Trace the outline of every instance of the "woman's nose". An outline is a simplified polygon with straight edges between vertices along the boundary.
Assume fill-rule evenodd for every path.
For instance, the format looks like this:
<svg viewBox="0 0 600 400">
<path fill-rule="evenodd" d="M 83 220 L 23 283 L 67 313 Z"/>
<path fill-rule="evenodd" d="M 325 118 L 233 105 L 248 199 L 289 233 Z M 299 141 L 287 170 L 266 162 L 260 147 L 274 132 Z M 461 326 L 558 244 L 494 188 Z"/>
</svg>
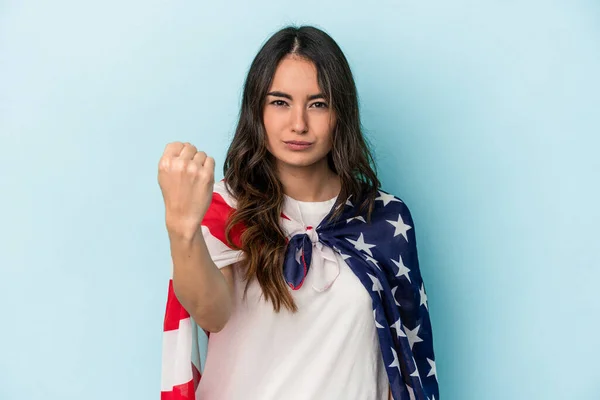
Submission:
<svg viewBox="0 0 600 400">
<path fill-rule="evenodd" d="M 306 110 L 302 107 L 295 107 L 292 111 L 292 130 L 296 133 L 306 133 L 308 130 L 308 125 L 306 115 Z"/>
</svg>

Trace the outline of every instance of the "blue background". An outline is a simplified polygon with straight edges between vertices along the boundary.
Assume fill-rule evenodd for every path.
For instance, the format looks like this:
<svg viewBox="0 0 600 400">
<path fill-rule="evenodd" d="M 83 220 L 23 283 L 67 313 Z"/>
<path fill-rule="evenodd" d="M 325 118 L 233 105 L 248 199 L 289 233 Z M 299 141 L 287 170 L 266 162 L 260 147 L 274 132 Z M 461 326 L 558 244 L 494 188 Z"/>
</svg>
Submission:
<svg viewBox="0 0 600 400">
<path fill-rule="evenodd" d="M 310 23 L 324 28 L 338 41 L 351 63 L 359 89 L 365 131 L 373 144 L 384 188 L 403 198 L 413 212 L 434 330 L 442 400 L 600 399 L 600 298 L 599 294 L 600 158 L 600 3 L 596 1 L 381 1 L 377 3 L 311 0 L 302 2 L 76 1 L 30 2 L 0 0 L 0 399 L 148 399 L 159 398 L 161 329 L 170 263 L 162 200 L 156 178 L 158 160 L 167 141 L 190 141 L 217 158 L 217 178 L 236 122 L 242 84 L 249 64 L 264 39 L 287 23 Z"/>
</svg>

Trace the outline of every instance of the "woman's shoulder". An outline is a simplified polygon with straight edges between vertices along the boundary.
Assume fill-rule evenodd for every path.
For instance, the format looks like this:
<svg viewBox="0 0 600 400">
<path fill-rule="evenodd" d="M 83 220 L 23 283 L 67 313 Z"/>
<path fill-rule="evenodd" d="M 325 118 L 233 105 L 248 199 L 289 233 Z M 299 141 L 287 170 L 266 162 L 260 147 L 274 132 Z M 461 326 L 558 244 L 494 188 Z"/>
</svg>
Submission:
<svg viewBox="0 0 600 400">
<path fill-rule="evenodd" d="M 398 213 L 406 216 L 411 217 L 411 212 L 409 208 L 404 199 L 404 197 L 395 193 L 379 188 L 374 196 L 374 209 L 378 211 L 378 214 Z"/>
<path fill-rule="evenodd" d="M 218 181 L 215 181 L 213 189 L 213 192 L 216 193 L 222 194 L 226 192 L 227 186 L 224 179 L 222 179 Z"/>
<path fill-rule="evenodd" d="M 375 201 L 382 201 L 384 205 L 386 205 L 392 202 L 396 202 L 400 203 L 405 204 L 405 203 L 402 197 L 395 193 L 379 188 L 375 196 Z"/>
<path fill-rule="evenodd" d="M 235 199 L 231 193 L 227 184 L 224 179 L 219 180 L 214 183 L 213 192 L 213 202 L 222 202 L 226 203 L 229 207 L 236 208 L 236 203 Z"/>
</svg>

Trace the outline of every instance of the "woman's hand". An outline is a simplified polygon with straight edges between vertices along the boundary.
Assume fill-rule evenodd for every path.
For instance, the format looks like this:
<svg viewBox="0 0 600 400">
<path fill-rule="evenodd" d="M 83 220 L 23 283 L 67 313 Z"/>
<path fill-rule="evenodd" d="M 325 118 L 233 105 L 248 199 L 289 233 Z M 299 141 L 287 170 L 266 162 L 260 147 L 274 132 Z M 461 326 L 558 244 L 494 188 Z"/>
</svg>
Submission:
<svg viewBox="0 0 600 400">
<path fill-rule="evenodd" d="M 165 213 L 168 235 L 189 239 L 193 238 L 199 230 L 201 222 L 205 215 L 211 202 L 214 185 L 214 171 L 215 163 L 213 158 L 207 156 L 203 151 L 197 151 L 196 147 L 189 143 L 173 142 L 167 145 L 159 162 L 158 173 L 158 180 L 162 193 L 165 205 Z"/>
</svg>

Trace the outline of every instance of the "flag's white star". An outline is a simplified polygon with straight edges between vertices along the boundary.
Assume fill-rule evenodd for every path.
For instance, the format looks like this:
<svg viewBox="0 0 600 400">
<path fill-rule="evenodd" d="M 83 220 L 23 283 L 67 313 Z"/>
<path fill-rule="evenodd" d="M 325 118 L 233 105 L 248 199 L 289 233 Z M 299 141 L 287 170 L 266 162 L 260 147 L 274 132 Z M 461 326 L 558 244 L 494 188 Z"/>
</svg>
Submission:
<svg viewBox="0 0 600 400">
<path fill-rule="evenodd" d="M 373 284 L 372 290 L 378 292 L 383 291 L 383 287 L 382 287 L 380 282 L 378 278 L 373 276 L 372 275 L 367 273 Z M 379 292 L 378 294 L 381 296 L 381 295 Z"/>
<path fill-rule="evenodd" d="M 418 377 L 420 380 L 420 376 L 419 374 L 418 367 L 417 369 L 415 364 L 415 371 L 411 374 L 409 375 L 412 377 Z"/>
<path fill-rule="evenodd" d="M 427 360 L 431 367 L 431 369 L 428 374 L 427 377 L 431 376 L 435 376 L 436 382 L 437 380 L 437 373 L 435 361 L 428 358 L 427 359 Z"/>
<path fill-rule="evenodd" d="M 396 299 L 395 293 L 398 288 L 397 286 L 393 288 L 392 289 L 391 291 L 396 305 L 399 307 L 401 306 Z"/>
<path fill-rule="evenodd" d="M 406 241 L 408 241 L 407 232 L 409 230 L 413 228 L 409 225 L 405 224 L 402 218 L 401 214 L 398 215 L 398 219 L 397 221 L 389 220 L 385 220 L 390 224 L 395 227 L 394 237 L 399 236 L 397 235 L 402 234 Z"/>
<path fill-rule="evenodd" d="M 409 376 L 416 377 L 418 377 L 419 381 L 421 384 L 422 386 L 422 381 L 420 375 L 416 362 L 416 361 L 413 356 L 412 360 L 415 367 L 415 371 Z"/>
<path fill-rule="evenodd" d="M 349 223 L 353 220 L 355 220 L 355 219 L 364 222 L 362 223 L 366 223 L 366 220 L 361 216 L 357 216 L 359 217 L 354 217 L 347 219 L 347 223 Z"/>
<path fill-rule="evenodd" d="M 366 256 L 366 259 L 374 264 L 377 268 L 381 270 L 380 266 L 379 265 L 377 260 L 369 256 Z"/>
<path fill-rule="evenodd" d="M 420 305 L 425 305 L 425 306 L 428 311 L 427 296 L 425 292 L 424 285 L 422 282 L 421 289 L 419 290 L 420 296 Z"/>
<path fill-rule="evenodd" d="M 395 367 L 399 368 L 398 369 L 398 372 L 401 374 L 400 366 L 397 354 L 393 347 L 391 347 L 391 350 L 394 358 L 392 363 L 388 366 L 392 368 Z"/>
<path fill-rule="evenodd" d="M 418 332 L 420 328 L 420 325 L 417 325 L 415 329 L 411 330 L 404 326 L 404 330 L 407 336 L 411 349 L 412 349 L 415 343 L 422 342 L 423 340 L 418 336 Z"/>
<path fill-rule="evenodd" d="M 302 265 L 301 259 L 302 249 L 303 248 L 298 248 L 296 251 L 295 259 L 298 264 L 301 265 Z"/>
<path fill-rule="evenodd" d="M 416 400 L 416 398 L 414 394 L 414 392 L 411 386 L 407 385 L 406 386 L 406 387 L 408 391 L 409 395 L 409 399 L 412 400 Z"/>
<path fill-rule="evenodd" d="M 342 260 L 345 260 L 349 258 L 351 258 L 351 256 L 344 254 L 336 247 L 334 245 L 333 249 L 344 259 Z"/>
<path fill-rule="evenodd" d="M 385 207 L 386 206 L 392 201 L 401 202 L 401 201 L 394 196 L 390 194 L 385 193 L 381 191 L 378 191 L 380 196 L 375 199 L 375 201 L 379 200 L 383 201 Z"/>
<path fill-rule="evenodd" d="M 399 255 L 399 259 L 400 260 L 396 261 L 392 259 L 393 262 L 399 269 L 395 277 L 399 277 L 404 276 L 409 280 L 407 281 L 411 282 L 411 280 L 409 275 L 410 269 L 405 266 L 402 259 L 401 255 Z"/>
<path fill-rule="evenodd" d="M 396 331 L 398 337 L 406 337 L 406 335 L 403 330 L 401 324 L 401 319 L 399 318 L 392 326 Z"/>
<path fill-rule="evenodd" d="M 373 245 L 365 243 L 363 233 L 361 233 L 358 239 L 358 240 L 347 239 L 348 241 L 352 243 L 357 250 L 366 252 L 368 255 L 373 256 L 373 255 L 370 249 L 376 246 L 377 245 Z"/>
<path fill-rule="evenodd" d="M 376 309 L 373 309 L 373 314 L 375 322 L 376 328 L 384 328 L 383 326 L 378 323 L 376 313 Z"/>
</svg>

